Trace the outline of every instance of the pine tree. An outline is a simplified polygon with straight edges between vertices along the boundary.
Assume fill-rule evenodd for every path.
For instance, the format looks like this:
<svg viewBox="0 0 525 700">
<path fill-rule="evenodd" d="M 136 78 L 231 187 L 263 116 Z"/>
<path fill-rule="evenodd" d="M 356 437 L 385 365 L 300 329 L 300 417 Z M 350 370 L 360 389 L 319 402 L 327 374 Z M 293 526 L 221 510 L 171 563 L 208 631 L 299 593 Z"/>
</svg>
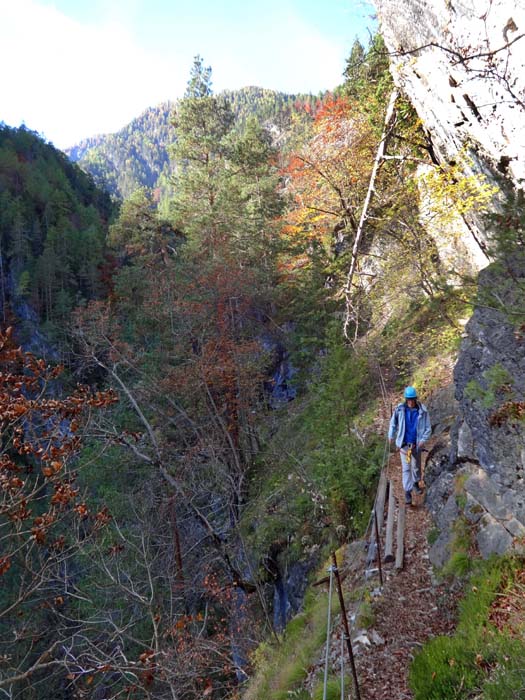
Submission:
<svg viewBox="0 0 525 700">
<path fill-rule="evenodd" d="M 177 107 L 175 121 L 177 140 L 171 150 L 176 163 L 176 171 L 174 188 L 176 193 L 173 205 L 177 221 L 189 237 L 210 248 L 218 247 L 220 239 L 226 234 L 221 214 L 223 202 L 225 172 L 228 153 L 227 137 L 233 126 L 234 116 L 229 103 L 224 99 L 213 96 L 211 86 L 211 69 L 203 66 L 201 58 L 197 57 L 193 66 L 185 97 Z"/>
</svg>

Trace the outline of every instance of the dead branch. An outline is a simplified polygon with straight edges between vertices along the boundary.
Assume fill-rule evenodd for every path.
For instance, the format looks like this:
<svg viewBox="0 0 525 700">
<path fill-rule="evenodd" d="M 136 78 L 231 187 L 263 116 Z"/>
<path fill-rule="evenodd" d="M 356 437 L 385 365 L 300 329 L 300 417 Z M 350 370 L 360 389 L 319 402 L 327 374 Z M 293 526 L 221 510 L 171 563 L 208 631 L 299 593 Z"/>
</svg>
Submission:
<svg viewBox="0 0 525 700">
<path fill-rule="evenodd" d="M 364 233 L 365 225 L 368 215 L 368 211 L 374 190 L 376 178 L 379 168 L 383 161 L 388 140 L 391 135 L 393 126 L 395 119 L 395 105 L 398 95 L 397 89 L 394 89 L 391 94 L 385 115 L 383 134 L 377 150 L 367 192 L 363 206 L 354 242 L 350 267 L 344 289 L 346 304 L 344 327 L 344 336 L 348 339 L 348 330 L 352 315 L 352 288 L 353 280 L 358 260 L 359 247 Z M 357 318 L 356 324 L 355 337 L 357 334 Z"/>
</svg>

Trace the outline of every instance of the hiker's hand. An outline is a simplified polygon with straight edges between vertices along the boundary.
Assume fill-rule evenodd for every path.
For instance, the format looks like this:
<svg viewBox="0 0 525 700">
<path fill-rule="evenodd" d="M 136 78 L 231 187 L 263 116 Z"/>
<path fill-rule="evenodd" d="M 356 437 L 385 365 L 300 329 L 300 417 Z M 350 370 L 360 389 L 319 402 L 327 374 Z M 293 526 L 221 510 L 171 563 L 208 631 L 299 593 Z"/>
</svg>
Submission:
<svg viewBox="0 0 525 700">
<path fill-rule="evenodd" d="M 421 442 L 419 443 L 418 444 L 418 449 L 422 449 L 424 447 L 425 443 L 426 442 Z"/>
</svg>

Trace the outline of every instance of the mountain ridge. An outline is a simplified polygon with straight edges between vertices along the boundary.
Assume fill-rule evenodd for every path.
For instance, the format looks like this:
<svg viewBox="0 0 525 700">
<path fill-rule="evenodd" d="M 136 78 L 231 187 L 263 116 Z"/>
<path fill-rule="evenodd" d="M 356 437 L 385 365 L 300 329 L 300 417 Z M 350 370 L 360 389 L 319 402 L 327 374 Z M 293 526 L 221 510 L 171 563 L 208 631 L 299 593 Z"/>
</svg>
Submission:
<svg viewBox="0 0 525 700">
<path fill-rule="evenodd" d="M 177 101 L 167 100 L 147 109 L 117 132 L 92 136 L 82 140 L 64 151 L 69 158 L 92 176 L 97 184 L 105 189 L 115 198 L 127 198 L 137 189 L 142 187 L 163 189 L 170 172 L 169 146 L 176 138 L 171 116 Z M 290 94 L 255 86 L 249 86 L 238 90 L 225 90 L 217 94 L 231 103 L 238 127 L 242 129 L 248 119 L 253 116 L 261 123 L 266 123 L 279 134 L 289 127 L 293 113 L 302 112 L 306 115 L 325 94 Z M 304 105 L 310 106 L 305 110 Z"/>
</svg>

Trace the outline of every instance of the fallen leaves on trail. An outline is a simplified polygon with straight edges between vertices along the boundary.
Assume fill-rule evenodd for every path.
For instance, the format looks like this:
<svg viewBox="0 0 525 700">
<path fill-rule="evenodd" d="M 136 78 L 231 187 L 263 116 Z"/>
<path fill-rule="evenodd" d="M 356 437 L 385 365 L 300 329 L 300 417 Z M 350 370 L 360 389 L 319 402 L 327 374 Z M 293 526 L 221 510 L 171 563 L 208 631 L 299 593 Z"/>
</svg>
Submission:
<svg viewBox="0 0 525 700">
<path fill-rule="evenodd" d="M 423 505 L 423 497 L 415 497 L 416 507 L 408 508 L 406 514 L 405 547 L 405 564 L 403 570 L 396 574 L 392 570 L 384 587 L 382 596 L 374 602 L 374 628 L 387 642 L 381 647 L 370 647 L 358 656 L 357 664 L 362 696 L 370 700 L 403 700 L 413 697 L 408 685 L 408 674 L 411 660 L 427 640 L 437 635 L 448 634 L 455 628 L 455 614 L 457 599 L 445 586 L 435 586 L 432 580 L 428 551 L 427 534 L 431 526 L 430 515 Z M 396 454 L 391 456 L 388 468 L 388 476 L 393 482 L 398 502 L 403 496 L 399 458 Z"/>
<path fill-rule="evenodd" d="M 522 637 L 525 624 L 525 570 L 521 570 L 515 574 L 514 578 L 504 593 L 496 597 L 491 607 L 489 615 L 489 621 L 497 628 L 501 631 L 505 629 L 509 635 Z"/>
</svg>

